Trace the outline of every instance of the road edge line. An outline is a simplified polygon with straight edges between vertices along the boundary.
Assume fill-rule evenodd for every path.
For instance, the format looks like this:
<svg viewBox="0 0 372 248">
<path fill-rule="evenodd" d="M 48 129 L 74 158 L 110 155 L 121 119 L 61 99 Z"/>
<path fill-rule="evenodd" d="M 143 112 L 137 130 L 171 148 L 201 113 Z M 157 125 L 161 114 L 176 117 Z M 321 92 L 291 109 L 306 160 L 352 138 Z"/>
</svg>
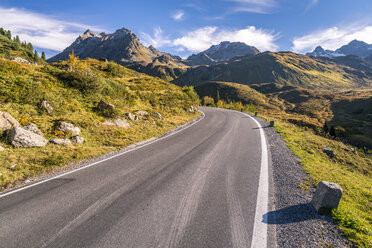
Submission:
<svg viewBox="0 0 372 248">
<path fill-rule="evenodd" d="M 257 120 L 248 114 L 242 113 L 250 118 L 256 123 L 258 127 L 260 132 L 261 142 L 261 163 L 259 183 L 257 196 L 256 207 L 254 222 L 253 232 L 251 244 L 251 248 L 260 248 L 267 247 L 268 242 L 267 239 L 268 233 L 267 218 L 269 198 L 269 180 L 268 151 L 265 134 L 261 125 Z"/>
<path fill-rule="evenodd" d="M 122 150 L 116 152 L 118 153 L 108 157 L 82 166 L 68 171 L 50 178 L 43 179 L 34 183 L 20 187 L 5 193 L 0 193 L 0 199 L 4 197 L 33 187 L 44 183 L 73 173 L 82 170 L 86 169 L 93 166 L 112 159 L 120 156 L 125 154 L 139 149 L 157 142 L 172 136 L 193 126 L 198 123 L 205 118 L 205 114 L 202 110 L 198 110 L 201 114 L 201 116 L 188 123 L 182 125 L 158 137 L 147 139 L 148 142 L 144 141 L 131 145 L 136 146 L 127 150 L 125 148 Z M 91 159 L 94 160 L 94 158 Z M 101 155 L 104 156 L 106 155 Z"/>
</svg>

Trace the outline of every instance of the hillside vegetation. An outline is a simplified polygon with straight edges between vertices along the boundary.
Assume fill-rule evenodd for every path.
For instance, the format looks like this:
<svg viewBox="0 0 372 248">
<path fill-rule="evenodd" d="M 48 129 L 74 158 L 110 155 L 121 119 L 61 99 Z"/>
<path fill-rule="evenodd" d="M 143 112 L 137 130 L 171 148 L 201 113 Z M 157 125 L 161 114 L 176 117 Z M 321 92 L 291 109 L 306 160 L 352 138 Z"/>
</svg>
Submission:
<svg viewBox="0 0 372 248">
<path fill-rule="evenodd" d="M 0 141 L 0 145 L 6 149 L 0 152 L 0 191 L 12 187 L 26 180 L 77 162 L 123 148 L 131 144 L 153 137 L 161 135 L 179 125 L 187 122 L 197 117 L 199 113 L 189 112 L 190 106 L 198 105 L 198 97 L 191 87 L 187 87 L 183 89 L 160 79 L 138 73 L 112 62 L 104 62 L 91 59 L 81 60 L 71 55 L 70 60 L 48 65 L 28 65 L 0 58 L 0 111 L 7 112 L 17 119 L 22 126 L 32 123 L 36 124 L 48 140 L 52 138 L 70 138 L 71 134 L 62 132 L 56 128 L 63 120 L 73 124 L 81 129 L 81 135 L 86 141 L 82 144 L 74 144 L 70 146 L 62 146 L 50 144 L 40 148 L 15 148 L 10 144 L 5 131 Z M 129 128 L 112 125 L 103 125 L 106 120 L 113 120 L 117 118 L 125 119 L 130 124 Z M 124 114 L 139 111 L 148 111 L 148 115 L 140 116 L 138 120 L 130 121 Z M 116 107 L 105 111 L 97 111 L 96 106 L 102 100 Z M 49 113 L 42 108 L 42 101 L 47 101 L 53 106 L 53 112 Z M 157 114 L 153 116 L 154 112 L 160 113 L 161 117 Z"/>
<path fill-rule="evenodd" d="M 337 64 L 333 62 L 306 56 L 290 52 L 266 52 L 251 56 L 247 56 L 239 57 L 228 62 L 209 66 L 189 67 L 186 72 L 172 82 L 178 85 L 190 85 L 197 86 L 209 81 L 216 81 L 233 82 L 248 85 L 266 83 L 276 83 L 285 86 L 294 86 L 309 89 L 330 90 L 372 87 L 372 76 L 370 71 L 358 70 L 349 66 Z"/>
</svg>

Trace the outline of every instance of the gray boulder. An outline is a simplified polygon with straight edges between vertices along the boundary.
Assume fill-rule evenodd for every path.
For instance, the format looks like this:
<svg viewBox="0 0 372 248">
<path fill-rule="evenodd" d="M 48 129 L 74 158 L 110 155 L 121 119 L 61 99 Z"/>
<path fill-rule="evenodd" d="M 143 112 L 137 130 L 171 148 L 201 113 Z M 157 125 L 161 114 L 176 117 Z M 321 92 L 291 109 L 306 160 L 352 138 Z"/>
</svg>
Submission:
<svg viewBox="0 0 372 248">
<path fill-rule="evenodd" d="M 17 148 L 23 147 L 27 148 L 28 147 L 41 147 L 45 146 L 48 142 L 45 138 L 41 136 L 30 131 L 24 129 L 20 127 L 16 127 L 12 129 L 11 129 L 8 135 L 8 137 L 12 145 Z"/>
<path fill-rule="evenodd" d="M 50 140 L 49 139 L 49 143 L 58 145 L 67 146 L 68 146 L 72 145 L 71 141 L 68 139 L 62 139 L 54 138 Z"/>
<path fill-rule="evenodd" d="M 4 131 L 9 130 L 15 127 L 20 127 L 20 125 L 18 121 L 8 113 L 6 112 L 1 112 L 0 110 L 0 131 Z"/>
<path fill-rule="evenodd" d="M 49 101 L 45 100 L 43 101 L 42 101 L 41 105 L 42 109 L 43 109 L 49 114 L 53 114 L 54 109 L 53 108 Z"/>
<path fill-rule="evenodd" d="M 104 120 L 106 121 L 102 123 L 103 125 L 110 126 L 115 126 L 116 124 L 111 120 Z"/>
<path fill-rule="evenodd" d="M 327 154 L 330 158 L 334 158 L 335 156 L 335 154 L 333 150 L 327 146 L 324 146 L 323 148 L 323 152 Z"/>
<path fill-rule="evenodd" d="M 133 121 L 138 120 L 138 116 L 135 115 L 129 112 L 125 114 L 128 118 L 129 120 Z"/>
<path fill-rule="evenodd" d="M 317 211 L 321 213 L 325 212 L 329 212 L 332 209 L 337 209 L 341 198 L 342 196 L 342 188 L 338 185 L 334 183 L 323 181 L 321 181 L 318 185 L 314 196 L 311 202 L 311 203 Z"/>
<path fill-rule="evenodd" d="M 23 127 L 25 130 L 30 131 L 39 135 L 43 136 L 43 134 L 40 130 L 36 125 L 37 124 L 31 123 Z"/>
<path fill-rule="evenodd" d="M 141 116 L 147 116 L 148 114 L 148 112 L 147 111 L 139 110 L 140 111 L 136 111 L 135 114 Z"/>
<path fill-rule="evenodd" d="M 71 140 L 73 143 L 80 144 L 81 144 L 85 142 L 85 139 L 83 137 L 79 136 L 73 136 L 72 138 L 71 136 Z"/>
<path fill-rule="evenodd" d="M 163 118 L 161 114 L 157 112 L 153 112 L 152 114 L 151 112 L 151 115 L 159 119 L 163 119 Z"/>
<path fill-rule="evenodd" d="M 106 102 L 102 100 L 97 104 L 96 108 L 98 111 L 102 111 L 106 109 L 115 109 L 115 106 L 112 104 L 106 103 Z"/>
<path fill-rule="evenodd" d="M 63 131 L 61 132 L 67 133 L 69 132 L 70 133 L 74 136 L 80 135 L 81 131 L 79 127 L 77 127 L 70 123 L 66 122 L 61 122 L 59 128 L 58 126 L 58 130 Z"/>
</svg>

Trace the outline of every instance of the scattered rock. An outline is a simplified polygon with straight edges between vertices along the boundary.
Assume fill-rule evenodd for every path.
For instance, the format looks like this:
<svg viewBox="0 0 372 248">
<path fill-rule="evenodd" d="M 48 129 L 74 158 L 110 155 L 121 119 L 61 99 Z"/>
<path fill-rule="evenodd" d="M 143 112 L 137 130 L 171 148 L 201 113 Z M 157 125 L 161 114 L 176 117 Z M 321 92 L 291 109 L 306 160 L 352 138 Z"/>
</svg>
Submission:
<svg viewBox="0 0 372 248">
<path fill-rule="evenodd" d="M 81 144 L 85 142 L 85 139 L 83 137 L 79 136 L 74 136 L 70 139 L 73 140 L 71 141 L 77 144 Z"/>
<path fill-rule="evenodd" d="M 351 148 L 351 150 L 354 154 L 358 154 L 357 150 L 355 148 Z"/>
<path fill-rule="evenodd" d="M 337 209 L 341 198 L 342 196 L 342 188 L 338 185 L 334 183 L 323 181 L 321 181 L 318 185 L 314 196 L 311 202 L 311 203 L 318 212 L 329 212 L 329 210 L 333 209 Z"/>
<path fill-rule="evenodd" d="M 141 111 L 136 111 L 135 114 L 141 116 L 147 116 L 148 114 L 148 112 L 147 111 L 139 110 Z"/>
<path fill-rule="evenodd" d="M 6 112 L 1 112 L 0 110 L 0 130 L 4 131 L 9 130 L 15 127 L 20 127 L 20 125 L 18 121 L 8 113 Z"/>
<path fill-rule="evenodd" d="M 124 119 L 117 119 L 115 120 L 114 121 L 115 125 L 119 126 L 120 127 L 129 128 L 130 126 L 130 124 Z"/>
<path fill-rule="evenodd" d="M 335 154 L 333 150 L 327 146 L 324 146 L 323 148 L 323 152 L 327 154 L 330 158 L 334 158 L 335 156 Z"/>
<path fill-rule="evenodd" d="M 4 151 L 6 149 L 4 147 L 0 146 L 0 151 Z"/>
<path fill-rule="evenodd" d="M 16 127 L 12 129 L 11 129 L 9 133 L 8 137 L 12 145 L 17 148 L 24 147 L 24 148 L 31 147 L 41 147 L 45 146 L 48 142 L 45 138 L 40 135 L 34 133 L 30 131 L 24 129 L 20 127 Z"/>
<path fill-rule="evenodd" d="M 125 114 L 128 118 L 129 120 L 133 121 L 138 120 L 138 116 L 135 115 L 129 112 Z"/>
<path fill-rule="evenodd" d="M 68 132 L 69 132 L 74 136 L 80 135 L 81 131 L 80 128 L 77 127 L 70 123 L 66 122 L 61 122 L 59 128 L 57 129 L 65 133 Z"/>
<path fill-rule="evenodd" d="M 104 120 L 106 121 L 102 124 L 104 125 L 111 126 L 116 126 L 120 127 L 129 128 L 130 126 L 130 124 L 124 119 L 117 119 L 113 121 L 111 120 Z"/>
<path fill-rule="evenodd" d="M 54 110 L 52 106 L 49 101 L 45 100 L 43 102 L 42 100 L 41 107 L 49 114 L 53 114 L 53 110 Z"/>
<path fill-rule="evenodd" d="M 198 108 L 194 106 L 191 106 L 187 111 L 191 113 L 193 113 L 199 110 L 198 109 Z"/>
<path fill-rule="evenodd" d="M 29 124 L 23 127 L 25 130 L 30 131 L 39 135 L 43 136 L 43 134 L 37 126 L 36 124 L 32 123 Z"/>
<path fill-rule="evenodd" d="M 31 63 L 27 60 L 23 58 L 19 57 L 14 57 L 16 58 L 10 58 L 10 60 L 20 63 L 31 65 Z"/>
<path fill-rule="evenodd" d="M 49 139 L 49 143 L 50 143 L 58 145 L 68 146 L 72 145 L 71 141 L 68 139 L 62 139 L 54 138 L 50 140 Z"/>
<path fill-rule="evenodd" d="M 155 117 L 159 119 L 163 119 L 162 115 L 161 114 L 157 112 L 154 112 L 150 114 L 153 115 Z"/>
<path fill-rule="evenodd" d="M 106 102 L 102 100 L 97 104 L 96 108 L 98 111 L 102 111 L 106 109 L 115 109 L 115 106 L 112 104 L 106 103 Z"/>
</svg>

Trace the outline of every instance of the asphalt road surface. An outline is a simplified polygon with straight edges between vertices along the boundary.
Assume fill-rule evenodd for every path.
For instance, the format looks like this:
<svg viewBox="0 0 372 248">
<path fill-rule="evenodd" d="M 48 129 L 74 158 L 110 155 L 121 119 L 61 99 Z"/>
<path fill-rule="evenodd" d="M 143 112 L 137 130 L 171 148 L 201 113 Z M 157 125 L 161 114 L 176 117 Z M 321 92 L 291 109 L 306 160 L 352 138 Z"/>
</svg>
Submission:
<svg viewBox="0 0 372 248">
<path fill-rule="evenodd" d="M 262 173 L 262 151 L 266 144 L 261 143 L 261 130 L 252 118 L 237 112 L 219 109 L 201 108 L 205 115 L 204 119 L 181 131 L 158 141 L 83 169 L 10 194 L 0 196 L 0 247 L 8 248 L 15 247 L 134 247 L 251 247 L 254 229 L 265 238 L 265 230 L 255 226 L 255 218 L 262 219 L 256 212 L 260 180 L 265 179 Z"/>
</svg>

